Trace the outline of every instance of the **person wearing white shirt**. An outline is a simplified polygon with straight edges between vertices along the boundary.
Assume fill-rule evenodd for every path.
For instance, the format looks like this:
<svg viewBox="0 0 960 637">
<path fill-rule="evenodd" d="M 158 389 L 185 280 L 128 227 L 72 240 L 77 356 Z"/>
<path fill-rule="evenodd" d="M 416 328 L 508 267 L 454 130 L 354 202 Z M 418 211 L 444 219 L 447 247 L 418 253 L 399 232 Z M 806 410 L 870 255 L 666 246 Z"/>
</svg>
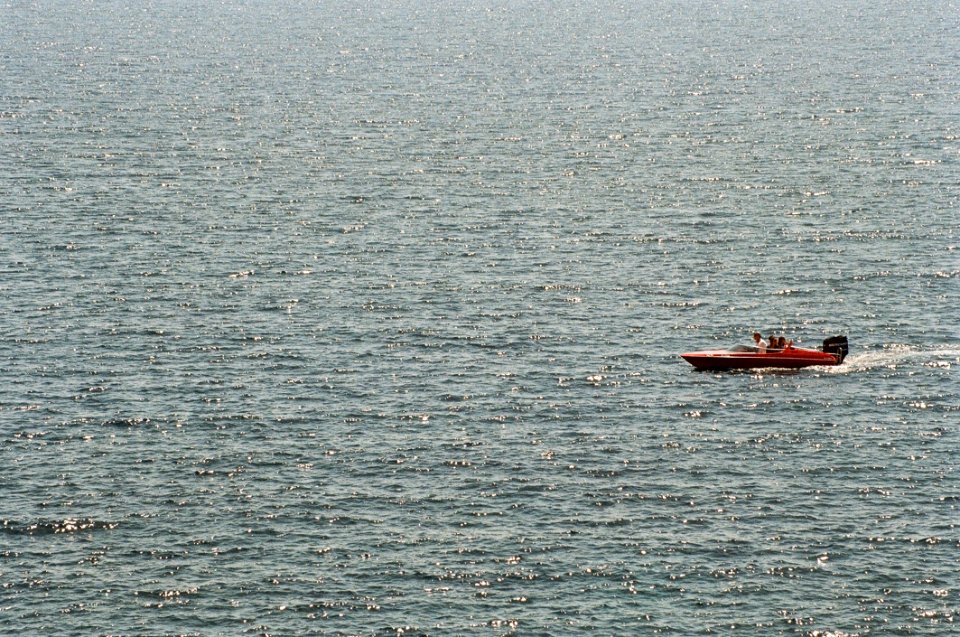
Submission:
<svg viewBox="0 0 960 637">
<path fill-rule="evenodd" d="M 753 337 L 754 341 L 759 353 L 766 353 L 767 349 L 767 344 L 763 340 L 761 334 L 758 332 L 754 332 Z"/>
</svg>

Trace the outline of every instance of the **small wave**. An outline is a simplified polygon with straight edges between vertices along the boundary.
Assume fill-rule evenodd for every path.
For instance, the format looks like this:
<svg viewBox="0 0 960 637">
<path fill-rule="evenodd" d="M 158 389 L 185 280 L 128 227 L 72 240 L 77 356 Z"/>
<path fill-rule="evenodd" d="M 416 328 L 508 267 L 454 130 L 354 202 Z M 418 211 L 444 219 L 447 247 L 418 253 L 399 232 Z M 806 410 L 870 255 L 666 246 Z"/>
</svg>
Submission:
<svg viewBox="0 0 960 637">
<path fill-rule="evenodd" d="M 68 533 L 83 531 L 110 530 L 117 527 L 119 523 L 99 521 L 89 518 L 84 519 L 74 518 L 67 518 L 63 520 L 41 521 L 30 523 L 20 523 L 6 519 L 0 522 L 0 531 L 16 535 L 42 535 Z"/>
<path fill-rule="evenodd" d="M 169 605 L 186 605 L 190 603 L 190 599 L 199 593 L 199 587 L 185 587 L 187 588 L 156 590 L 138 590 L 133 594 L 140 598 L 146 600 L 143 605 L 147 608 L 162 608 Z"/>
<path fill-rule="evenodd" d="M 148 424 L 151 422 L 150 418 L 142 417 L 118 417 L 101 421 L 102 426 L 113 427 L 133 427 Z"/>
</svg>

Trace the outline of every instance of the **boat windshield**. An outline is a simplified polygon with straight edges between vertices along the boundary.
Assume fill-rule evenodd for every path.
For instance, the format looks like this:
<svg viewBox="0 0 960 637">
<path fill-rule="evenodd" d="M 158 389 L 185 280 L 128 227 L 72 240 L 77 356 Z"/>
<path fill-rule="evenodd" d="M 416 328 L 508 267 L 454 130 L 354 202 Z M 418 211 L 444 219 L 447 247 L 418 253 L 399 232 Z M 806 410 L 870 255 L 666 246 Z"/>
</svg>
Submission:
<svg viewBox="0 0 960 637">
<path fill-rule="evenodd" d="M 758 352 L 760 349 L 754 346 L 744 345 L 736 345 L 729 350 L 732 352 Z"/>
</svg>

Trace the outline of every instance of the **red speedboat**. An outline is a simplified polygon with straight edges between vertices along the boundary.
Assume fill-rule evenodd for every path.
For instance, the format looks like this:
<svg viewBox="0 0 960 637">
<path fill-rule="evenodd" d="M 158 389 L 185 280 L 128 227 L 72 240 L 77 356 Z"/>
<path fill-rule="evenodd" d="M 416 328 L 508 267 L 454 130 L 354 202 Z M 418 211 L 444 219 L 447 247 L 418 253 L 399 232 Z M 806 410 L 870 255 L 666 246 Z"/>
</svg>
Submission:
<svg viewBox="0 0 960 637">
<path fill-rule="evenodd" d="M 849 350 L 846 336 L 836 336 L 825 340 L 821 349 L 809 349 L 790 346 L 781 350 L 771 350 L 761 353 L 756 346 L 738 346 L 728 350 L 709 350 L 680 354 L 684 359 L 699 370 L 718 370 L 772 368 L 797 369 L 810 366 L 841 364 Z"/>
</svg>

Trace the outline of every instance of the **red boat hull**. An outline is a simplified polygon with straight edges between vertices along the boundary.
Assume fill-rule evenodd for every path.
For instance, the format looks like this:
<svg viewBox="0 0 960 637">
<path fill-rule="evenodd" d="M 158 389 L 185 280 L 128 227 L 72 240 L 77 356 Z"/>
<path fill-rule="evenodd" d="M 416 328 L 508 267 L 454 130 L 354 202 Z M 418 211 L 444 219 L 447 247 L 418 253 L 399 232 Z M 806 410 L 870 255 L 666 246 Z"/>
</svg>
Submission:
<svg viewBox="0 0 960 637">
<path fill-rule="evenodd" d="M 815 350 L 791 347 L 785 350 L 764 353 L 754 352 L 737 352 L 725 350 L 713 350 L 685 353 L 680 356 L 699 370 L 715 370 L 777 368 L 797 369 L 811 366 L 826 365 L 830 366 L 840 364 L 842 357 L 836 354 Z"/>
</svg>

